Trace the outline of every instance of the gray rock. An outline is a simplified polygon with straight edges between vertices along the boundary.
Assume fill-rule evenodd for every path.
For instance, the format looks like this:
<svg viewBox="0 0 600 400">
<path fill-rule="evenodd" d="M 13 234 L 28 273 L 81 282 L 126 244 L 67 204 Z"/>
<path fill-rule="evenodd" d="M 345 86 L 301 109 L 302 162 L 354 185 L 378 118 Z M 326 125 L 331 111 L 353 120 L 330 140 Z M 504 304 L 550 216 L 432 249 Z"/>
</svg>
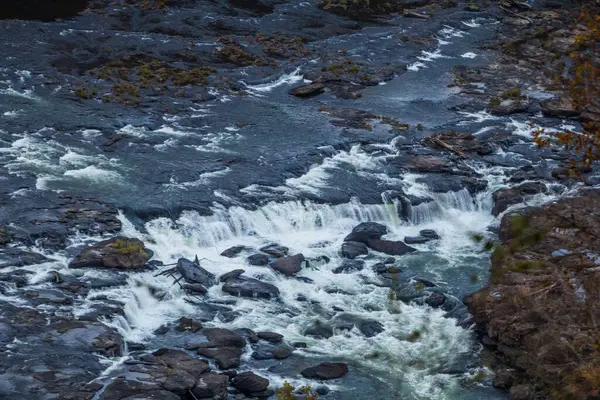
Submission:
<svg viewBox="0 0 600 400">
<path fill-rule="evenodd" d="M 383 325 L 375 320 L 364 318 L 360 316 L 345 313 L 336 316 L 331 322 L 335 329 L 347 329 L 349 330 L 355 327 L 366 337 L 372 337 L 384 331 Z"/>
<path fill-rule="evenodd" d="M 237 246 L 234 246 L 222 252 L 220 255 L 224 257 L 231 258 L 237 257 L 242 251 L 250 249 L 248 247 L 241 245 Z"/>
<path fill-rule="evenodd" d="M 345 241 L 342 245 L 340 253 L 344 258 L 353 259 L 359 256 L 368 254 L 368 249 L 365 244 L 361 242 L 349 241 Z"/>
<path fill-rule="evenodd" d="M 278 258 L 278 259 L 271 263 L 271 268 L 287 276 L 292 276 L 298 272 L 302 269 L 302 265 L 305 260 L 303 254 L 298 254 L 291 256 Z"/>
<path fill-rule="evenodd" d="M 535 395 L 535 391 L 531 385 L 515 385 L 517 386 L 512 386 L 509 392 L 509 400 L 533 400 Z"/>
<path fill-rule="evenodd" d="M 265 254 L 261 254 L 257 253 L 258 254 L 253 254 L 247 257 L 247 261 L 250 265 L 257 266 L 265 266 L 267 265 L 269 261 L 269 257 Z"/>
<path fill-rule="evenodd" d="M 430 239 L 435 240 L 440 239 L 440 237 L 435 230 L 429 229 L 424 229 L 426 230 L 421 230 L 419 233 L 420 236 Z"/>
<path fill-rule="evenodd" d="M 194 284 L 200 284 L 206 287 L 209 287 L 215 285 L 217 281 L 215 275 L 205 269 L 196 261 L 191 261 L 184 258 L 180 258 L 177 263 L 177 271 L 182 275 L 186 282 Z"/>
<path fill-rule="evenodd" d="M 120 400 L 129 397 L 138 396 L 142 393 L 145 395 L 151 392 L 163 390 L 160 384 L 154 383 L 146 383 L 134 380 L 127 380 L 123 378 L 115 378 L 105 389 L 99 397 L 100 400 Z"/>
<path fill-rule="evenodd" d="M 391 255 L 402 255 L 417 251 L 416 249 L 407 245 L 401 241 L 394 241 L 384 240 L 372 239 L 367 242 L 367 246 L 372 249 L 376 251 Z"/>
<path fill-rule="evenodd" d="M 192 376 L 197 379 L 201 374 L 209 369 L 209 366 L 207 362 L 193 357 L 185 351 L 165 348 L 162 348 L 151 354 L 153 354 L 157 361 L 173 370 L 178 370 L 187 372 Z"/>
<path fill-rule="evenodd" d="M 279 244 L 270 244 L 259 249 L 263 252 L 277 258 L 286 256 L 288 254 L 289 250 L 287 247 L 278 245 Z"/>
<path fill-rule="evenodd" d="M 204 346 L 209 347 L 234 347 L 241 348 L 245 347 L 246 343 L 244 337 L 230 330 L 221 328 L 207 328 L 203 330 L 203 334 L 208 338 L 209 342 Z"/>
<path fill-rule="evenodd" d="M 290 357 L 293 353 L 294 349 L 287 346 L 278 346 L 272 349 L 271 348 L 271 353 L 276 360 L 286 359 L 286 358 Z"/>
<path fill-rule="evenodd" d="M 429 295 L 429 296 L 425 301 L 427 305 L 434 308 L 438 308 L 442 306 L 446 301 L 446 296 L 443 294 L 438 292 L 434 292 Z"/>
<path fill-rule="evenodd" d="M 269 385 L 269 381 L 266 379 L 252 372 L 245 372 L 238 375 L 232 379 L 232 386 L 236 389 L 243 393 L 249 394 L 254 393 L 261 392 L 267 389 Z"/>
<path fill-rule="evenodd" d="M 514 379 L 513 373 L 509 370 L 500 370 L 497 371 L 492 383 L 494 387 L 508 390 L 512 386 Z"/>
<path fill-rule="evenodd" d="M 163 388 L 168 391 L 181 395 L 187 395 L 189 390 L 196 384 L 196 378 L 189 373 L 182 370 L 173 370 L 167 377 L 163 384 Z"/>
<path fill-rule="evenodd" d="M 325 339 L 329 338 L 333 336 L 333 327 L 318 320 L 315 321 L 305 330 L 304 335 L 320 339 L 325 338 Z"/>
<path fill-rule="evenodd" d="M 215 400 L 223 400 L 227 399 L 227 389 L 229 382 L 229 378 L 227 375 L 219 374 L 213 372 L 209 372 L 201 375 L 197 381 L 191 392 L 198 399 L 202 399 L 207 398 Z"/>
<path fill-rule="evenodd" d="M 273 343 L 281 343 L 283 340 L 283 335 L 273 332 L 258 332 L 257 335 L 260 339 Z"/>
<path fill-rule="evenodd" d="M 334 274 L 349 273 L 362 270 L 365 266 L 365 262 L 361 260 L 352 260 L 346 259 L 341 262 L 339 266 L 332 271 Z"/>
<path fill-rule="evenodd" d="M 370 240 L 375 239 L 379 239 L 387 233 L 387 227 L 381 224 L 373 222 L 365 222 L 356 226 L 348 236 L 343 241 L 355 241 L 359 242 L 366 243 Z"/>
<path fill-rule="evenodd" d="M 407 244 L 423 244 L 428 242 L 432 240 L 432 239 L 421 236 L 407 236 L 405 237 L 404 238 L 404 242 Z"/>
<path fill-rule="evenodd" d="M 299 97 L 308 97 L 317 95 L 323 93 L 325 86 L 323 83 L 317 82 L 292 88 L 289 92 L 292 95 Z"/>
<path fill-rule="evenodd" d="M 301 373 L 302 376 L 308 379 L 325 380 L 337 379 L 345 376 L 348 372 L 348 366 L 344 363 L 335 363 L 325 362 L 318 365 L 304 369 Z"/>
<path fill-rule="evenodd" d="M 227 293 L 238 297 L 259 298 L 271 299 L 279 296 L 279 289 L 274 285 L 251 278 L 243 276 L 238 277 L 230 280 L 224 284 L 222 290 Z"/>
<path fill-rule="evenodd" d="M 219 280 L 222 282 L 226 282 L 230 280 L 238 277 L 245 273 L 245 270 L 241 269 L 236 269 L 224 274 L 220 276 Z"/>
<path fill-rule="evenodd" d="M 226 370 L 226 369 L 235 368 L 239 366 L 241 357 L 243 353 L 243 349 L 236 347 L 218 347 L 216 348 L 200 348 L 197 350 L 198 354 L 211 359 L 214 359 L 219 369 Z"/>
</svg>

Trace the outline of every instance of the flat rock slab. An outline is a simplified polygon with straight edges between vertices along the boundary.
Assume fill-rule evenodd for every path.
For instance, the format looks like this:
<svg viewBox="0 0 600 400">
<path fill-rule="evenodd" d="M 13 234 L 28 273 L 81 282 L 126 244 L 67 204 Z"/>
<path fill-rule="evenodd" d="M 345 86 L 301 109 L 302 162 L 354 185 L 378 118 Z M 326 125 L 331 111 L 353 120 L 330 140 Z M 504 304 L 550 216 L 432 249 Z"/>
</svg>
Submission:
<svg viewBox="0 0 600 400">
<path fill-rule="evenodd" d="M 348 366 L 344 363 L 335 363 L 325 362 L 318 365 L 311 367 L 305 369 L 301 372 L 302 376 L 308 379 L 327 380 L 336 379 L 340 378 L 344 376 L 348 373 Z"/>
</svg>

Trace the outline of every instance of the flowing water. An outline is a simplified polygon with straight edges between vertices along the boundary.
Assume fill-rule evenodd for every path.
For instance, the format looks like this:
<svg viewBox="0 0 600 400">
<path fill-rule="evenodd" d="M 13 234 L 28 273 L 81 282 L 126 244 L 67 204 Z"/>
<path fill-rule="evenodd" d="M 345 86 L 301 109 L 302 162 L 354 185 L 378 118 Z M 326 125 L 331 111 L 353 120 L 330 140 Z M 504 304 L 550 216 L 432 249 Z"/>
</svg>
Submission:
<svg viewBox="0 0 600 400">
<path fill-rule="evenodd" d="M 359 33 L 329 38 L 318 45 L 349 49 L 351 56 L 381 58 L 407 63 L 407 72 L 382 85 L 372 87 L 351 103 L 324 94 L 318 101 L 333 107 L 353 107 L 391 116 L 412 125 L 420 123 L 429 131 L 451 128 L 480 135 L 495 128 L 521 135 L 521 152 L 499 151 L 486 162 L 464 162 L 488 182 L 487 188 L 474 196 L 465 188 L 438 190 L 422 175 L 392 169 L 388 161 L 399 154 L 397 145 L 418 132 L 390 133 L 383 124 L 375 125 L 368 145 L 361 145 L 364 133 L 332 127 L 316 102 L 308 102 L 286 95 L 290 87 L 304 79 L 302 65 L 268 78 L 238 77 L 250 94 L 244 97 L 229 97 L 216 92 L 216 99 L 149 123 L 140 113 L 120 114 L 118 132 L 131 136 L 125 150 L 107 154 L 97 149 L 104 122 L 70 104 L 50 101 L 58 87 L 39 83 L 29 72 L 17 70 L 10 63 L 0 70 L 0 161 L 12 178 L 29 179 L 31 183 L 16 186 L 10 197 L 27 198 L 37 191 L 58 191 L 78 194 L 112 202 L 122 209 L 123 235 L 141 238 L 154 253 L 154 259 L 170 264 L 182 257 L 200 259 L 203 267 L 217 275 L 242 267 L 247 275 L 275 284 L 282 294 L 279 301 L 235 298 L 213 286 L 204 298 L 190 297 L 169 278 L 155 276 L 156 271 L 130 272 L 124 285 L 94 290 L 60 312 L 82 315 L 107 299 L 125 303 L 124 314 L 102 320 L 119 331 L 127 341 L 147 344 L 148 349 L 185 344 L 184 334 L 154 335 L 156 329 L 183 316 L 207 321 L 205 325 L 279 332 L 290 342 L 305 342 L 309 345 L 284 362 L 258 362 L 246 356 L 244 367 L 268 377 L 275 388 L 285 380 L 303 385 L 296 372 L 318 360 L 339 360 L 350 364 L 353 373 L 331 386 L 330 399 L 504 399 L 507 395 L 492 388 L 480 347 L 472 330 L 458 324 L 468 316 L 460 300 L 486 283 L 490 257 L 471 236 L 479 232 L 493 239 L 498 219 L 491 215 L 493 191 L 508 185 L 507 173 L 529 162 L 528 121 L 488 115 L 483 109 L 464 108 L 469 100 L 448 86 L 455 65 L 484 65 L 494 62 L 490 55 L 476 47 L 479 41 L 492 37 L 498 21 L 492 17 L 474 19 L 467 13 L 455 13 L 427 27 L 439 44 L 427 51 L 411 52 L 398 45 L 395 36 L 410 31 L 417 22 L 404 20 L 401 25 L 367 28 Z M 442 239 L 417 246 L 418 252 L 396 258 L 403 280 L 395 285 L 413 287 L 416 278 L 433 282 L 451 298 L 452 309 L 444 310 L 398 300 L 370 267 L 382 259 L 372 253 L 365 257 L 365 270 L 344 275 L 331 272 L 341 261 L 338 251 L 345 237 L 359 222 L 374 221 L 387 225 L 390 240 L 401 240 L 424 229 L 434 229 Z M 269 268 L 249 266 L 243 257 L 229 259 L 218 254 L 236 244 L 257 248 L 275 242 L 311 259 L 327 256 L 330 263 L 313 262 L 297 275 L 311 281 L 283 277 Z M 315 339 L 304 334 L 309 325 L 334 317 L 334 309 L 382 323 L 385 331 L 368 339 L 357 330 L 340 331 L 328 339 Z M 44 289 L 49 270 L 101 279 L 108 272 L 68 270 L 66 266 L 74 250 L 83 243 L 102 239 L 73 233 L 71 247 L 61 252 L 45 252 L 53 261 L 31 267 L 30 286 Z M 389 194 L 398 189 L 413 197 L 430 199 L 407 209 Z M 107 361 L 106 376 L 119 376 L 126 357 Z M 549 193 L 532 199 L 528 203 L 547 201 L 565 190 L 555 185 Z M 3 291 L 2 300 L 20 302 L 17 289 Z M 150 293 L 149 285 L 167 293 L 160 301 Z M 61 128 L 44 121 L 68 120 L 72 112 L 73 120 Z M 538 124 L 559 124 L 539 117 Z M 222 159 L 237 160 L 229 165 L 219 164 Z M 288 7 L 304 7 L 304 3 L 292 2 Z"/>
</svg>

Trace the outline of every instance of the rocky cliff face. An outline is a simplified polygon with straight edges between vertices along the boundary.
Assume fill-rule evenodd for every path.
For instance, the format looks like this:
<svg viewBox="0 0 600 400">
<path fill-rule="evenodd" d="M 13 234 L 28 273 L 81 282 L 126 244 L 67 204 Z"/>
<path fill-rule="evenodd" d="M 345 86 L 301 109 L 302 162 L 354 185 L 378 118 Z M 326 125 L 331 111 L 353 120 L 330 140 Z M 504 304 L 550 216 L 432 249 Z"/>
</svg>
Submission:
<svg viewBox="0 0 600 400">
<path fill-rule="evenodd" d="M 600 354 L 598 325 L 600 318 L 600 191 L 586 191 L 581 197 L 564 199 L 537 209 L 526 210 L 521 214 L 506 215 L 502 220 L 499 234 L 501 242 L 492 255 L 491 281 L 488 286 L 468 297 L 465 301 L 484 337 L 484 342 L 496 348 L 501 358 L 512 370 L 499 373 L 496 380 L 497 386 L 508 388 L 512 385 L 511 398 L 533 398 L 533 388 L 524 388 L 520 383 L 527 382 L 546 398 L 567 399 L 595 399 L 600 393 Z"/>
</svg>

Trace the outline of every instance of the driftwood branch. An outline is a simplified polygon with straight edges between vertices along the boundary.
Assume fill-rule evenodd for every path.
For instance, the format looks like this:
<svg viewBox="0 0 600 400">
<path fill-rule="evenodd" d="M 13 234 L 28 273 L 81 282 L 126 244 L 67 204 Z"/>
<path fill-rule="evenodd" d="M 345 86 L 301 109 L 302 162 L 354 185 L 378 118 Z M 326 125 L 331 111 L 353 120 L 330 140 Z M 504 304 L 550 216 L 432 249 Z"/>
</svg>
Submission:
<svg viewBox="0 0 600 400">
<path fill-rule="evenodd" d="M 530 24 L 533 24 L 533 21 L 529 18 L 518 13 L 512 11 L 501 5 L 498 7 L 503 10 L 505 12 L 517 18 L 518 18 L 522 19 L 526 21 Z"/>
</svg>

